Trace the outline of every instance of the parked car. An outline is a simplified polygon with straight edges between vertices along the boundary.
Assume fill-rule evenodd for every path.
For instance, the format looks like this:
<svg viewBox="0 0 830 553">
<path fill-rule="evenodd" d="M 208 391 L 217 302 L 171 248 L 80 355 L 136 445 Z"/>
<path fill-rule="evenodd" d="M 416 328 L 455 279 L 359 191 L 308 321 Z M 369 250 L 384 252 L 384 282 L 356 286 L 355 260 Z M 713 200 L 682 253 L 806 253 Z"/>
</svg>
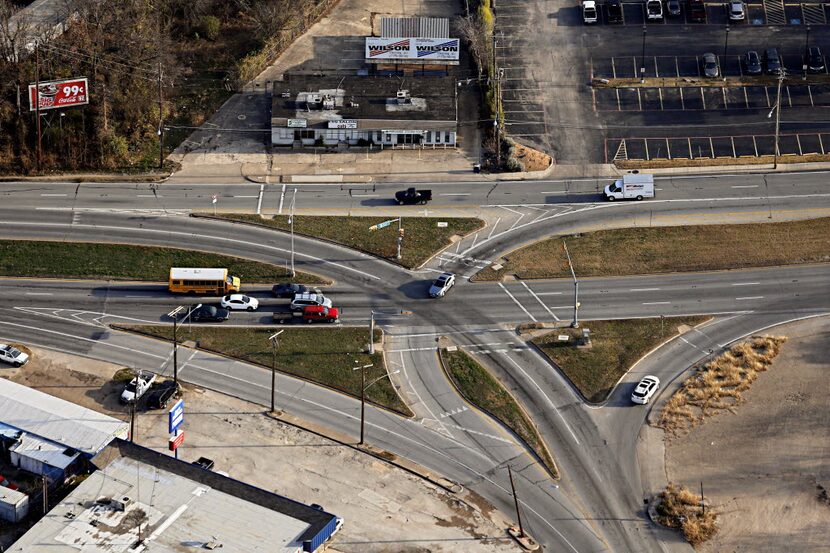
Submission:
<svg viewBox="0 0 830 553">
<path fill-rule="evenodd" d="M 190 313 L 190 320 L 194 322 L 221 322 L 227 320 L 229 317 L 229 310 L 224 308 L 208 305 L 198 304 Z"/>
<path fill-rule="evenodd" d="M 729 19 L 732 21 L 743 21 L 746 16 L 746 11 L 744 2 L 741 0 L 731 0 L 729 3 Z"/>
<path fill-rule="evenodd" d="M 321 294 L 305 292 L 307 293 L 297 294 L 292 300 L 290 307 L 292 311 L 302 311 L 307 306 L 317 306 L 332 307 L 332 303 L 330 299 Z"/>
<path fill-rule="evenodd" d="M 25 364 L 29 359 L 29 355 L 10 345 L 4 344 L 0 344 L 0 360 L 10 364 L 16 367 L 19 367 Z"/>
<path fill-rule="evenodd" d="M 199 457 L 198 459 L 192 462 L 192 464 L 200 467 L 206 470 L 211 470 L 214 465 L 214 460 L 204 457 Z"/>
<path fill-rule="evenodd" d="M 624 20 L 622 3 L 621 0 L 608 0 L 605 4 L 606 9 L 607 13 L 607 19 L 608 23 L 622 23 Z"/>
<path fill-rule="evenodd" d="M 807 70 L 812 73 L 820 73 L 825 71 L 825 67 L 824 58 L 819 47 L 813 46 L 808 49 L 806 60 Z"/>
<path fill-rule="evenodd" d="M 306 293 L 308 290 L 306 286 L 300 284 L 290 283 L 284 283 L 273 286 L 272 291 L 275 298 L 292 298 L 297 294 Z"/>
<path fill-rule="evenodd" d="M 760 57 L 756 51 L 749 51 L 744 54 L 743 60 L 744 72 L 748 75 L 760 75 L 762 72 L 762 66 Z"/>
<path fill-rule="evenodd" d="M 327 307 L 317 305 L 319 306 L 307 306 L 303 309 L 302 316 L 303 321 L 307 323 L 321 322 L 336 323 L 339 321 L 339 309 L 332 307 Z"/>
<path fill-rule="evenodd" d="M 175 383 L 172 381 L 168 381 L 152 390 L 148 395 L 147 404 L 147 409 L 161 409 L 165 408 L 171 399 L 176 395 L 177 389 Z"/>
<path fill-rule="evenodd" d="M 133 378 L 126 386 L 120 397 L 121 403 L 132 403 L 137 401 L 148 391 L 155 380 L 156 376 L 155 374 L 149 372 L 141 371 L 138 375 Z"/>
<path fill-rule="evenodd" d="M 677 17 L 682 14 L 682 10 L 680 0 L 668 0 L 666 4 L 667 10 L 669 15 L 673 17 Z"/>
<path fill-rule="evenodd" d="M 706 77 L 715 78 L 719 76 L 719 69 L 717 57 L 712 53 L 710 52 L 703 55 L 703 64 L 704 74 Z"/>
<path fill-rule="evenodd" d="M 704 0 L 689 0 L 689 13 L 690 19 L 694 22 L 705 22 L 707 18 L 706 9 L 705 5 Z"/>
<path fill-rule="evenodd" d="M 583 22 L 586 24 L 592 24 L 597 23 L 598 19 L 598 14 L 595 0 L 583 0 L 582 4 Z"/>
<path fill-rule="evenodd" d="M 656 376 L 649 375 L 642 378 L 635 388 L 631 396 L 631 402 L 638 404 L 647 404 L 655 394 L 659 388 L 660 382 Z"/>
<path fill-rule="evenodd" d="M 646 3 L 647 20 L 663 20 L 663 8 L 661 0 L 647 0 Z"/>
<path fill-rule="evenodd" d="M 776 48 L 767 48 L 764 53 L 764 61 L 765 69 L 767 74 L 778 75 L 783 69 L 780 56 Z"/>
<path fill-rule="evenodd" d="M 257 309 L 259 305 L 258 299 L 242 294 L 232 294 L 223 297 L 220 303 L 223 308 L 233 310 L 242 310 L 253 311 Z"/>
<path fill-rule="evenodd" d="M 455 276 L 453 273 L 445 272 L 440 275 L 433 283 L 429 290 L 429 296 L 434 298 L 443 297 L 455 283 Z"/>
</svg>

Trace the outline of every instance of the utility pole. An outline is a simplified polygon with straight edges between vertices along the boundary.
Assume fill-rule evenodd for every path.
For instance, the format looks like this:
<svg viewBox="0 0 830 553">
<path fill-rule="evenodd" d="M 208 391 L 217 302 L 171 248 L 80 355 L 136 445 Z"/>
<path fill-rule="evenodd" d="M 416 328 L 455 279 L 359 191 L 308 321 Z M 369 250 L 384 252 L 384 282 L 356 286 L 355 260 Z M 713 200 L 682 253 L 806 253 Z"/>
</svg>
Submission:
<svg viewBox="0 0 830 553">
<path fill-rule="evenodd" d="M 43 507 L 43 513 L 45 516 L 48 511 L 48 482 L 46 476 L 42 476 L 42 485 Z"/>
<path fill-rule="evenodd" d="M 158 130 L 159 142 L 159 169 L 163 169 L 164 155 L 164 140 L 163 117 L 163 98 L 162 75 L 162 68 L 161 61 L 158 62 L 158 90 L 159 124 Z"/>
<path fill-rule="evenodd" d="M 519 537 L 523 538 L 525 537 L 519 504 L 511 468 L 508 464 L 508 473 L 515 505 L 519 527 Z"/>
<path fill-rule="evenodd" d="M 178 340 L 177 339 L 178 315 L 186 307 L 182 306 L 179 306 L 167 314 L 167 316 L 173 319 L 173 334 L 172 338 L 173 342 L 173 358 L 174 378 L 174 382 L 178 387 L 178 374 L 177 351 Z M 188 320 L 194 309 L 200 308 L 202 304 L 197 304 L 189 309 L 186 316 L 183 320 L 184 323 Z"/>
<path fill-rule="evenodd" d="M 361 375 L 361 406 L 360 429 L 360 436 L 359 443 L 361 446 L 364 442 L 364 435 L 365 413 L 365 392 L 366 388 L 365 381 L 365 369 L 373 366 L 371 364 L 360 367 Z"/>
<path fill-rule="evenodd" d="M 297 189 L 296 186 L 293 191 L 292 202 L 291 202 L 289 219 L 291 239 L 291 275 L 293 279 L 296 276 L 295 267 L 295 260 L 294 237 L 294 213 Z"/>
<path fill-rule="evenodd" d="M 370 315 L 369 334 L 369 354 L 372 355 L 375 353 L 374 344 L 374 311 L 372 310 Z"/>
<path fill-rule="evenodd" d="M 563 245 L 567 258 L 572 275 L 573 280 L 575 288 L 574 297 L 574 310 L 573 321 L 571 326 L 574 328 L 579 328 L 578 315 L 579 302 L 578 299 L 578 281 L 576 278 L 575 273 L 569 253 L 567 246 L 563 239 Z"/>
<path fill-rule="evenodd" d="M 728 22 L 725 29 L 725 41 L 723 58 L 724 58 L 723 64 L 721 64 L 721 71 L 723 74 L 723 80 L 726 81 L 726 76 L 724 68 L 726 61 L 728 49 L 728 40 L 730 29 Z"/>
<path fill-rule="evenodd" d="M 400 260 L 402 256 L 401 255 L 401 250 L 402 242 L 404 235 L 404 230 L 402 227 L 402 217 L 398 217 L 398 235 L 396 240 L 397 242 L 397 248 L 396 259 Z"/>
<path fill-rule="evenodd" d="M 278 344 L 278 336 L 285 330 L 280 330 L 268 338 L 272 345 L 272 360 L 271 383 L 271 399 L 270 412 L 275 413 L 275 386 L 276 364 L 276 360 Z"/>
<path fill-rule="evenodd" d="M 40 69 L 39 44 L 37 41 L 35 46 L 36 56 L 36 83 L 35 87 L 36 121 L 37 137 L 36 160 L 37 170 L 41 172 L 42 166 L 42 136 L 40 114 Z"/>
<path fill-rule="evenodd" d="M 501 166 L 501 149 L 499 113 L 498 95 L 499 93 L 499 77 L 496 60 L 497 39 L 494 33 L 493 40 L 492 69 L 492 77 L 495 82 L 493 86 L 494 88 L 494 108 L 496 113 L 494 113 L 494 121 L 496 144 L 497 168 Z"/>
<path fill-rule="evenodd" d="M 643 28 L 642 48 L 641 57 L 641 65 L 640 67 L 641 83 L 644 83 L 645 77 L 645 51 L 647 31 L 646 25 L 644 23 Z"/>
<path fill-rule="evenodd" d="M 136 388 L 136 392 L 130 405 L 130 442 L 134 444 L 135 424 L 136 406 L 138 398 Z M 140 371 L 136 371 L 134 368 L 133 373 L 134 377 L 136 378 L 140 375 Z"/>
</svg>

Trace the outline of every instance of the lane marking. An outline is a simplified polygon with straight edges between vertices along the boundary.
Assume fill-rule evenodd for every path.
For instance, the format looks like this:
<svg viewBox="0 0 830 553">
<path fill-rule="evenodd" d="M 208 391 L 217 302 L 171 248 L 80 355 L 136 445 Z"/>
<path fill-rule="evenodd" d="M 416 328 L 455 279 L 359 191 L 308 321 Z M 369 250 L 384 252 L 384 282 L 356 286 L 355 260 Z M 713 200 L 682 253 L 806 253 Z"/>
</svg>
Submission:
<svg viewBox="0 0 830 553">
<path fill-rule="evenodd" d="M 230 197 L 237 198 L 258 198 L 261 196 L 257 195 L 233 195 Z"/>
<path fill-rule="evenodd" d="M 278 214 L 282 214 L 283 207 L 286 188 L 287 183 L 283 183 L 281 191 L 278 209 Z"/>
<path fill-rule="evenodd" d="M 733 188 L 738 189 L 743 188 L 757 188 L 760 186 L 758 185 L 734 185 L 730 187 Z"/>
<path fill-rule="evenodd" d="M 40 196 L 43 197 L 65 197 L 68 195 L 65 193 L 41 193 Z"/>
<path fill-rule="evenodd" d="M 399 352 L 400 358 L 401 372 L 408 383 L 411 391 L 412 391 L 426 410 L 430 415 L 443 429 L 447 437 L 454 438 L 453 434 L 451 432 L 442 422 L 438 420 L 429 406 L 422 398 L 418 392 L 417 388 L 413 385 L 409 377 L 406 365 L 404 360 L 404 356 L 402 352 Z M 434 401 L 436 397 L 430 396 Z M 391 374 L 390 379 L 391 381 Z"/>
<path fill-rule="evenodd" d="M 758 285 L 761 283 L 759 282 L 749 282 L 745 283 L 733 283 L 730 285 L 735 286 L 741 286 Z"/>
<path fill-rule="evenodd" d="M 137 197 L 142 198 L 149 198 L 162 197 L 161 195 L 147 194 L 137 194 L 136 198 Z M 66 196 L 66 194 L 63 194 L 63 196 Z"/>
<path fill-rule="evenodd" d="M 657 287 L 652 287 L 654 288 L 633 288 L 628 291 L 635 292 L 656 291 L 658 291 L 661 289 Z"/>
<path fill-rule="evenodd" d="M 32 296 L 52 296 L 53 294 L 54 293 L 42 292 L 26 292 L 25 295 Z"/>
<path fill-rule="evenodd" d="M 376 197 L 381 196 L 378 194 L 351 194 L 352 197 Z"/>
<path fill-rule="evenodd" d="M 112 344 L 106 341 L 98 339 L 93 339 L 82 336 L 51 330 L 23 324 L 9 322 L 0 320 L 0 325 L 14 326 L 45 333 L 52 334 L 102 345 L 105 346 L 128 351 L 133 353 L 145 355 L 158 359 L 163 359 L 163 356 L 152 354 L 144 350 L 140 350 L 116 344 Z"/>
<path fill-rule="evenodd" d="M 491 230 L 487 238 L 489 240 L 492 236 L 496 229 L 502 217 L 498 217 L 493 225 Z"/>
<path fill-rule="evenodd" d="M 264 191 L 264 184 L 261 184 L 258 196 L 257 209 L 257 215 L 261 214 L 261 208 L 263 199 Z"/>
<path fill-rule="evenodd" d="M 765 297 L 763 296 L 753 296 L 749 297 L 739 297 L 735 298 L 736 301 L 751 300 L 763 299 Z"/>
<path fill-rule="evenodd" d="M 672 302 L 666 301 L 663 301 L 659 302 L 645 302 L 641 304 L 643 305 L 662 305 L 669 304 Z"/>
<path fill-rule="evenodd" d="M 470 193 L 443 193 L 438 195 L 442 196 L 469 196 L 472 194 Z"/>
<path fill-rule="evenodd" d="M 556 321 L 560 320 L 542 300 L 530 288 L 523 280 L 521 283 L 525 288 L 542 306 L 554 319 Z"/>
<path fill-rule="evenodd" d="M 564 293 L 562 292 L 538 292 L 537 295 L 540 296 L 557 295 L 561 295 Z"/>
<path fill-rule="evenodd" d="M 514 297 L 500 281 L 498 284 L 505 292 L 522 310 L 533 322 L 538 322 L 536 318 Z"/>
</svg>

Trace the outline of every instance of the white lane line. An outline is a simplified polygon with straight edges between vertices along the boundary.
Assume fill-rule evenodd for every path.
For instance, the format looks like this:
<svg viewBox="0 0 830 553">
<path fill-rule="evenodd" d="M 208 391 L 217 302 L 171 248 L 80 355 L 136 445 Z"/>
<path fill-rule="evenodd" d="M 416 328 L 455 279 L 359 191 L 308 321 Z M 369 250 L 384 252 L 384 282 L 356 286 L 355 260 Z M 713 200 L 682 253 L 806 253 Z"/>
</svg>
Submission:
<svg viewBox="0 0 830 553">
<path fill-rule="evenodd" d="M 533 322 L 538 322 L 536 318 L 515 298 L 513 294 L 510 293 L 507 289 L 502 283 L 498 283 L 499 285 L 505 292 L 521 309 Z"/>
<path fill-rule="evenodd" d="M 472 194 L 468 193 L 441 193 L 443 194 L 439 194 L 439 196 L 469 196 Z"/>
<path fill-rule="evenodd" d="M 190 363 L 194 356 L 198 353 L 198 349 L 194 349 L 191 354 L 185 361 L 183 364 L 179 366 L 178 370 L 178 374 L 181 375 L 182 372 L 186 366 Z"/>
<path fill-rule="evenodd" d="M 418 351 L 428 351 L 430 350 L 435 351 L 437 347 L 433 346 L 428 347 L 416 347 L 410 348 L 394 349 L 386 350 L 390 353 L 398 353 Z"/>
<path fill-rule="evenodd" d="M 762 299 L 765 297 L 763 296 L 753 296 L 749 297 L 739 297 L 735 298 L 736 301 L 751 300 Z"/>
<path fill-rule="evenodd" d="M 468 249 L 472 250 L 475 246 L 476 243 L 478 239 L 479 233 L 475 233 L 472 244 L 472 246 Z"/>
<path fill-rule="evenodd" d="M 634 292 L 656 291 L 660 291 L 660 288 L 655 287 L 653 288 L 634 288 L 629 290 L 629 291 Z"/>
<path fill-rule="evenodd" d="M 562 292 L 538 292 L 537 295 L 540 296 L 557 295 L 561 295 L 564 293 Z"/>
<path fill-rule="evenodd" d="M 261 214 L 261 208 L 263 199 L 264 191 L 264 184 L 260 184 L 260 190 L 258 195 L 257 210 L 257 215 Z"/>
<path fill-rule="evenodd" d="M 567 191 L 543 191 L 539 193 L 542 194 L 567 194 Z"/>
<path fill-rule="evenodd" d="M 732 286 L 741 286 L 758 285 L 761 283 L 759 282 L 748 282 L 746 283 L 732 283 Z"/>
<path fill-rule="evenodd" d="M 493 225 L 491 230 L 487 238 L 489 240 L 492 236 L 499 223 L 501 219 L 499 216 Z"/>
<path fill-rule="evenodd" d="M 351 194 L 351 197 L 377 197 L 380 195 L 378 194 L 353 194 L 355 193 Z"/>
<path fill-rule="evenodd" d="M 415 395 L 419 401 L 430 415 L 430 417 L 438 423 L 444 431 L 447 437 L 453 438 L 453 435 L 449 429 L 439 420 L 437 418 L 430 408 L 428 404 L 424 402 L 417 390 L 417 389 L 412 383 L 409 377 L 403 353 L 401 351 L 400 356 L 401 371 L 404 377 L 407 381 L 410 389 Z"/>
<path fill-rule="evenodd" d="M 523 280 L 521 283 L 525 288 L 542 306 L 554 319 L 556 321 L 560 320 L 542 300 L 530 288 Z"/>
<path fill-rule="evenodd" d="M 25 295 L 32 296 L 52 296 L 53 294 L 54 293 L 40 292 L 26 292 Z"/>
<path fill-rule="evenodd" d="M 509 355 L 504 355 L 525 377 L 528 380 L 535 386 L 537 390 L 548 403 L 553 410 L 559 416 L 578 446 L 580 442 L 562 414 L 557 408 L 553 402 L 531 376 Z"/>
<path fill-rule="evenodd" d="M 668 304 L 672 303 L 668 301 L 663 301 L 661 302 L 643 302 L 642 305 L 662 305 Z"/>
<path fill-rule="evenodd" d="M 279 204 L 278 209 L 278 214 L 282 214 L 282 211 L 283 207 L 286 188 L 286 183 L 283 183 L 283 185 L 281 191 Z"/>
<path fill-rule="evenodd" d="M 731 188 L 739 189 L 742 188 L 757 188 L 760 186 L 756 184 L 757 185 L 732 185 Z"/>
<path fill-rule="evenodd" d="M 237 198 L 257 198 L 261 196 L 257 195 L 234 195 L 230 197 Z"/>
<path fill-rule="evenodd" d="M 65 197 L 68 195 L 65 193 L 43 193 L 39 195 L 42 197 Z"/>
<path fill-rule="evenodd" d="M 149 198 L 162 197 L 161 195 L 147 194 L 137 194 L 137 197 L 142 198 Z M 66 194 L 56 194 L 59 196 L 66 196 Z"/>
<path fill-rule="evenodd" d="M 158 234 L 170 236 L 181 236 L 187 238 L 193 238 L 192 232 L 123 227 L 112 225 L 100 225 L 78 224 L 74 228 L 82 227 L 91 229 L 104 230 L 129 231 L 127 232 Z M 289 255 L 290 250 L 258 243 L 221 236 L 200 235 L 201 238 L 209 238 L 214 240 L 240 244 L 263 249 L 276 251 Z M 347 271 L 353 272 L 375 280 L 382 280 L 379 276 L 356 269 L 340 263 L 330 261 L 308 254 L 296 252 L 297 256 L 306 258 L 322 264 L 335 266 Z M 8 221 L 0 221 L 0 225 L 14 226 L 12 225 L 47 227 L 67 227 L 73 226 L 65 223 L 20 222 Z"/>
</svg>

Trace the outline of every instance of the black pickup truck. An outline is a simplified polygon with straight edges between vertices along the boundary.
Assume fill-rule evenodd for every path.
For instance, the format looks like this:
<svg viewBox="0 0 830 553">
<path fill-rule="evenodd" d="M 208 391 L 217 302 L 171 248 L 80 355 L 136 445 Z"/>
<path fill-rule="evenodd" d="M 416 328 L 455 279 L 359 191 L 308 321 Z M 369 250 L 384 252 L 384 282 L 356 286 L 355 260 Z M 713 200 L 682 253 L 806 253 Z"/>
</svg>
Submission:
<svg viewBox="0 0 830 553">
<path fill-rule="evenodd" d="M 401 205 L 425 204 L 432 199 L 432 190 L 417 190 L 414 188 L 408 188 L 407 190 L 396 192 L 395 197 L 396 202 Z"/>
</svg>

